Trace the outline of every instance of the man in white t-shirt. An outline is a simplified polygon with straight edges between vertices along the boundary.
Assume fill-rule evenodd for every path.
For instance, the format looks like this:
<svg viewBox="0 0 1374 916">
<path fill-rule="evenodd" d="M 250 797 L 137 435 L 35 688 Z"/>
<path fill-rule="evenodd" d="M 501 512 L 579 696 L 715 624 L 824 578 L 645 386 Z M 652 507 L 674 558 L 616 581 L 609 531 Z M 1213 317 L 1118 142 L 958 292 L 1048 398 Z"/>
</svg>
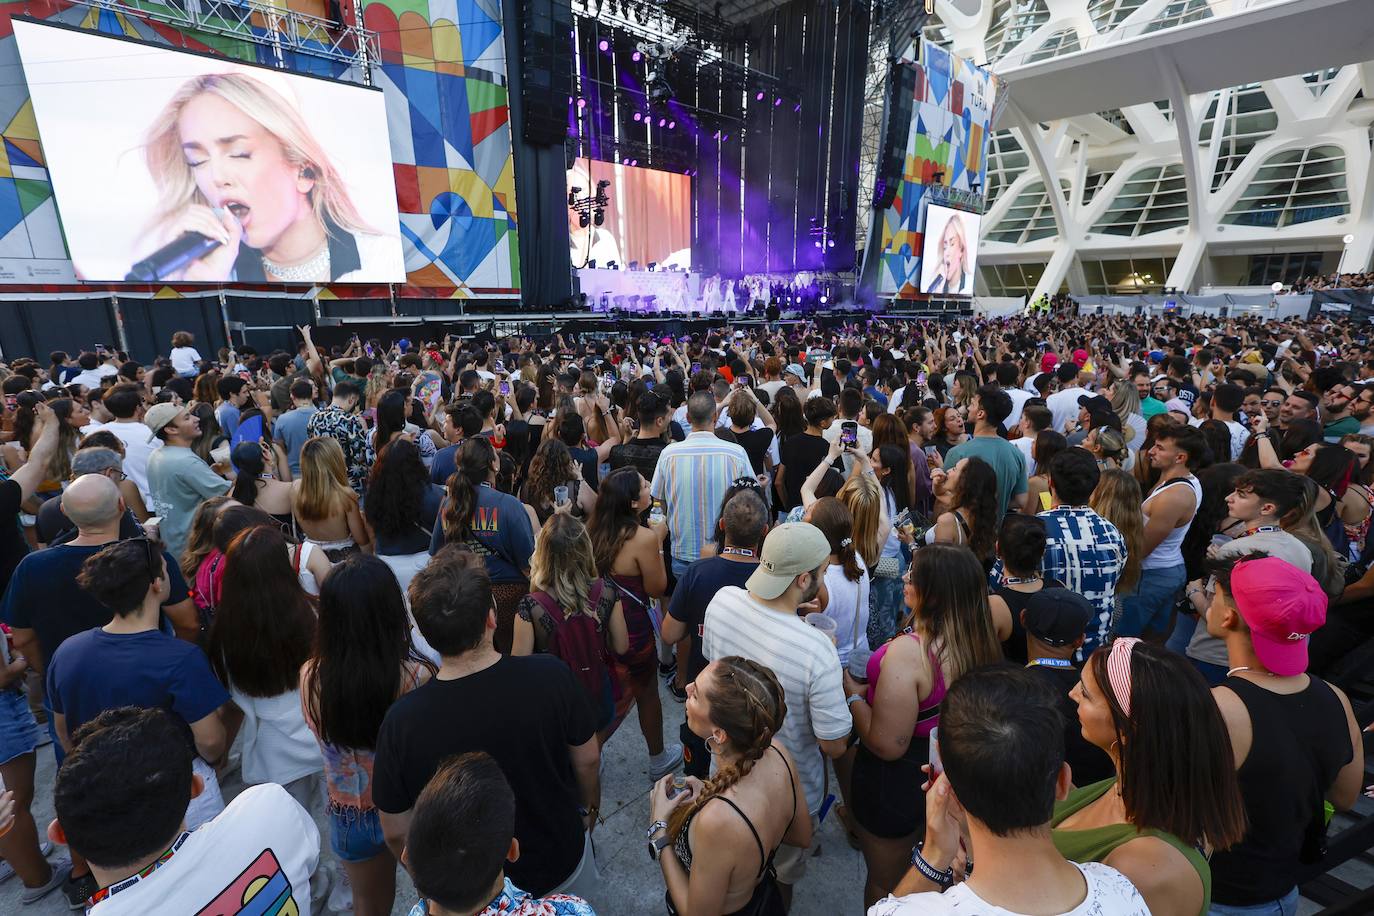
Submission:
<svg viewBox="0 0 1374 916">
<path fill-rule="evenodd" d="M 147 474 L 148 459 L 151 453 L 162 446 L 162 440 L 153 435 L 142 420 L 143 405 L 139 386 L 133 383 L 124 383 L 115 386 L 106 393 L 103 402 L 113 416 L 112 420 L 97 427 L 86 429 L 87 433 L 100 429 L 108 431 L 121 440 L 126 448 L 121 469 L 138 488 L 146 506 L 152 506 Z"/>
<path fill-rule="evenodd" d="M 777 737 L 793 756 L 814 825 L 824 797 L 824 764 L 818 750 L 835 759 L 844 754 L 853 723 L 844 695 L 838 653 L 829 636 L 797 617 L 796 610 L 818 597 L 831 552 L 828 540 L 818 528 L 806 523 L 787 523 L 773 529 L 765 538 L 758 567 L 746 582 L 747 590 L 728 585 L 717 592 L 704 612 L 702 651 L 707 660 L 741 655 L 767 667 L 776 675 L 788 698 L 786 719 Z M 798 847 L 782 846 L 773 860 L 785 899 L 790 902 L 792 885 L 803 875 L 809 854 Z"/>
<path fill-rule="evenodd" d="M 310 876 L 319 860 L 319 830 L 304 809 L 279 785 L 268 783 L 247 788 L 219 815 L 193 832 L 185 832 L 186 807 L 204 786 L 192 769 L 193 751 L 183 725 L 162 709 L 126 707 L 105 711 L 77 731 L 53 791 L 57 818 L 49 829 L 50 837 L 88 859 L 99 888 L 86 904 L 91 916 L 254 912 L 311 914 Z"/>
<path fill-rule="evenodd" d="M 944 769 L 926 794 L 926 841 L 913 852 L 911 869 L 892 895 L 870 906 L 867 916 L 914 916 L 918 914 L 958 914 L 962 916 L 1010 916 L 1028 912 L 1074 916 L 1147 916 L 1151 912 L 1141 894 L 1121 872 L 1105 863 L 1071 863 L 1060 854 L 1052 839 L 1050 823 L 1055 803 L 1073 792 L 1072 774 L 1063 757 L 1063 721 L 1059 696 L 1049 682 L 1022 667 L 985 667 L 963 674 L 948 690 L 941 707 L 938 748 Z M 965 856 L 978 866 L 962 883 L 955 883 L 956 860 L 964 830 L 972 842 Z"/>
<path fill-rule="evenodd" d="M 1079 398 L 1088 393 L 1078 385 L 1079 374 L 1077 365 L 1071 361 L 1060 365 L 1055 371 L 1060 382 L 1060 390 L 1050 395 L 1045 401 L 1053 416 L 1053 430 L 1066 435 L 1066 428 L 1071 420 L 1077 418 L 1080 409 Z"/>
</svg>

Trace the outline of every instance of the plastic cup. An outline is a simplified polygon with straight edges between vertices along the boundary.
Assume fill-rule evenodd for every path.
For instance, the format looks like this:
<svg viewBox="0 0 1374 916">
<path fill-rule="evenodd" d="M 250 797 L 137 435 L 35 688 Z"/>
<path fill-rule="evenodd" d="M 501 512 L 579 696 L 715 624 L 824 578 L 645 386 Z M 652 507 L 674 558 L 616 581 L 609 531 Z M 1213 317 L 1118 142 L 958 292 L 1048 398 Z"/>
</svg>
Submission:
<svg viewBox="0 0 1374 916">
<path fill-rule="evenodd" d="M 837 624 L 835 620 L 820 613 L 813 613 L 806 616 L 807 623 L 825 633 L 833 642 L 837 644 Z"/>
<path fill-rule="evenodd" d="M 850 676 L 857 681 L 867 683 L 867 665 L 872 653 L 868 646 L 866 636 L 860 634 L 859 644 L 851 648 L 847 666 Z"/>
</svg>

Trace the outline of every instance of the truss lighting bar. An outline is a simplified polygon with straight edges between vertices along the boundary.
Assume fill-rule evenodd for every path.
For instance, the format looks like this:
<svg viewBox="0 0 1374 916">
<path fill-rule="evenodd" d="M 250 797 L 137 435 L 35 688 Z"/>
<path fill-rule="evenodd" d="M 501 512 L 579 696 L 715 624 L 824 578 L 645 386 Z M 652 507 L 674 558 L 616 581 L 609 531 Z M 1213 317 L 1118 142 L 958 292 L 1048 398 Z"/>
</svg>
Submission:
<svg viewBox="0 0 1374 916">
<path fill-rule="evenodd" d="M 278 64 L 285 65 L 280 52 L 289 51 L 342 62 L 357 68 L 365 85 L 370 83 L 370 61 L 379 57 L 378 33 L 358 26 L 348 26 L 322 18 L 272 5 L 261 0 L 202 0 L 198 3 L 187 3 L 183 0 L 80 0 L 85 5 L 250 42 L 278 49 Z"/>
</svg>

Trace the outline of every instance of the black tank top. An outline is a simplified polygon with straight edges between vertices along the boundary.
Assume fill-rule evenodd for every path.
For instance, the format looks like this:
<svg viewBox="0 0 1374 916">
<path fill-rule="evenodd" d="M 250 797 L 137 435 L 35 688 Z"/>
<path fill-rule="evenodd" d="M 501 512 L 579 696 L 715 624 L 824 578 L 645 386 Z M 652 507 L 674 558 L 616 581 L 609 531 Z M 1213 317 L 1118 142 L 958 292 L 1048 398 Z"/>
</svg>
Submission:
<svg viewBox="0 0 1374 916">
<path fill-rule="evenodd" d="M 994 586 L 993 593 L 1005 601 L 1010 611 L 1012 626 L 1011 634 L 1002 644 L 1003 655 L 1007 660 L 1023 665 L 1028 662 L 1028 658 L 1025 628 L 1021 621 L 1021 613 L 1025 608 L 1029 598 L 1038 592 L 1024 593 L 1002 585 Z M 1063 588 L 1063 584 L 1053 579 L 1047 579 L 1042 582 L 1042 590 L 1046 588 Z"/>
<path fill-rule="evenodd" d="M 1346 716 L 1339 698 L 1325 682 L 1311 677 L 1307 689 L 1292 695 L 1275 694 L 1243 678 L 1230 677 L 1223 683 L 1243 701 L 1252 725 L 1252 745 L 1237 774 L 1248 819 L 1248 829 L 1242 843 L 1211 857 L 1212 902 L 1235 906 L 1252 906 L 1280 898 L 1295 886 L 1301 851 L 1310 829 L 1319 829 L 1325 794 L 1340 770 L 1353 756 Z"/>
</svg>

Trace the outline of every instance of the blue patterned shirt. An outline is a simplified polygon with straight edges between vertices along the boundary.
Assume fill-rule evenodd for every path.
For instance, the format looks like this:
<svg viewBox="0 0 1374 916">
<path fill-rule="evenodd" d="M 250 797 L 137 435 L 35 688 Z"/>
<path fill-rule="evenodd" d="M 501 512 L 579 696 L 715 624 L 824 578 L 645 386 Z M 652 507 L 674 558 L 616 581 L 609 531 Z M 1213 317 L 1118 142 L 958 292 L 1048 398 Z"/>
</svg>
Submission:
<svg viewBox="0 0 1374 916">
<path fill-rule="evenodd" d="M 1127 551 L 1124 539 L 1115 526 L 1090 508 L 1062 506 L 1037 514 L 1046 527 L 1047 543 L 1042 564 L 1043 576 L 1061 581 L 1070 590 L 1080 594 L 1096 607 L 1098 615 L 1085 631 L 1084 657 L 1106 641 L 1112 618 L 1116 584 L 1125 567 Z"/>
<path fill-rule="evenodd" d="M 506 878 L 501 893 L 476 916 L 596 916 L 594 909 L 584 899 L 574 896 L 555 893 L 542 898 L 535 898 L 530 894 L 516 887 Z M 421 898 L 410 911 L 409 916 L 427 916 L 426 902 Z"/>
</svg>

